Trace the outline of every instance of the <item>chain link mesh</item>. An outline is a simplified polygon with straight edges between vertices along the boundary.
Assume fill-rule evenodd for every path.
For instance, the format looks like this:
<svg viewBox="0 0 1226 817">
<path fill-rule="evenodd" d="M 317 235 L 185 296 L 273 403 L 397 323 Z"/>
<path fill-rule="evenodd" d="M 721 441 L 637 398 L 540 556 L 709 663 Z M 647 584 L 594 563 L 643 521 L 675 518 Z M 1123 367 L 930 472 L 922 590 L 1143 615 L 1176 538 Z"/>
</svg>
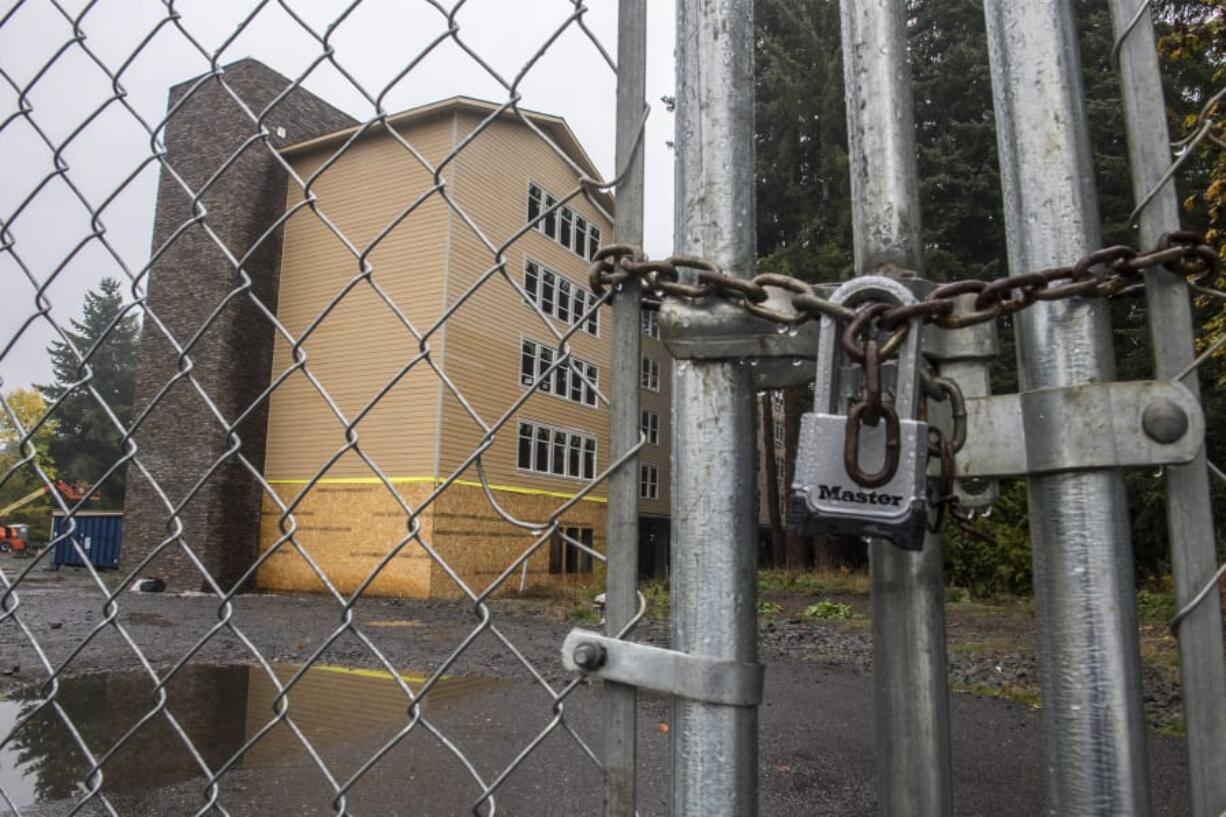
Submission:
<svg viewBox="0 0 1226 817">
<path fill-rule="evenodd" d="M 1177 122 L 1171 125 L 1177 135 L 1171 142 L 1171 154 L 1168 164 L 1155 181 L 1141 194 L 1128 218 L 1128 224 L 1137 225 L 1143 216 L 1153 209 L 1162 218 L 1161 208 L 1171 206 L 1160 198 L 1160 194 L 1173 189 L 1190 163 L 1197 158 L 1211 166 L 1222 161 L 1222 153 L 1226 148 L 1226 86 L 1206 95 L 1193 115 L 1183 118 L 1181 133 Z M 1153 0 L 1142 0 L 1129 22 L 1121 28 L 1111 50 L 1111 64 L 1125 77 L 1121 69 L 1120 53 L 1131 39 L 1141 37 L 1147 27 L 1140 24 L 1158 16 Z M 1219 356 L 1226 341 L 1218 329 L 1217 336 L 1207 331 L 1197 338 L 1198 352 L 1192 361 L 1170 380 L 1181 383 L 1195 373 L 1200 377 L 1205 364 Z M 1170 631 L 1178 637 L 1181 622 L 1209 598 L 1216 598 L 1221 605 L 1221 583 L 1226 571 L 1226 563 L 1222 563 L 1201 589 L 1175 613 L 1170 622 Z M 1205 280 L 1191 286 L 1201 305 L 1212 304 L 1220 311 L 1223 280 L 1219 270 Z M 1223 238 L 1220 225 L 1214 224 L 1207 233 L 1208 243 L 1220 251 Z M 1226 475 L 1210 460 L 1207 464 L 1210 475 L 1222 484 L 1226 484 Z M 1210 390 L 1219 386 L 1212 374 L 1202 388 Z M 1207 7 L 1203 10 L 1208 18 L 1222 13 Z M 1164 50 L 1160 41 L 1158 50 Z"/>
<path fill-rule="evenodd" d="M 195 814 L 230 814 L 226 781 L 241 760 L 277 731 L 287 730 L 331 791 L 328 811 L 350 814 L 352 790 L 413 733 L 424 733 L 461 765 L 475 789 L 471 813 L 494 814 L 499 793 L 555 735 L 598 769 L 601 761 L 565 708 L 582 678 L 563 677 L 536 662 L 500 623 L 493 595 L 524 582 L 532 558 L 559 541 L 600 563 L 601 549 L 567 531 L 566 515 L 605 484 L 644 444 L 596 470 L 537 519 L 520 519 L 490 476 L 485 457 L 499 440 L 515 436 L 519 411 L 562 371 L 589 389 L 600 407 L 610 401 L 571 343 L 616 292 L 614 285 L 587 301 L 579 318 L 563 328 L 534 299 L 511 267 L 509 252 L 548 219 L 557 219 L 569 205 L 612 189 L 616 182 L 599 179 L 521 106 L 523 84 L 562 38 L 578 39 L 614 74 L 617 67 L 579 0 L 560 0 L 532 9 L 557 18 L 548 35 L 513 72 L 501 68 L 476 45 L 482 17 L 476 3 L 423 0 L 415 4 L 426 42 L 379 85 L 364 83 L 339 55 L 334 42 L 374 0 L 338 4 L 328 20 L 286 0 L 260 0 L 215 47 L 196 34 L 173 0 L 167 0 L 120 45 L 90 39 L 91 24 L 115 4 L 17 0 L 0 13 L 0 36 L 31 36 L 24 18 L 37 12 L 58 20 L 39 61 L 22 69 L 0 57 L 4 110 L 0 140 L 20 135 L 45 149 L 52 166 L 10 188 L 12 206 L 0 216 L 0 258 L 3 262 L 10 316 L 0 362 L 19 354 L 40 331 L 49 331 L 77 361 L 78 377 L 34 419 L 0 394 L 15 456 L 0 477 L 0 487 L 24 478 L 44 490 L 68 522 L 49 546 L 11 575 L 0 570 L 0 635 L 22 641 L 36 658 L 41 686 L 35 704 L 0 736 L 0 751 L 48 716 L 61 725 L 82 759 L 71 813 L 122 813 L 105 785 L 109 763 L 152 722 L 164 723 L 190 756 L 203 783 Z M 442 328 L 480 294 L 501 286 L 532 311 L 554 352 L 519 397 L 493 415 L 482 411 L 449 373 L 439 340 Z M 294 692 L 339 642 L 352 639 L 361 647 L 361 663 L 381 668 L 403 697 L 404 719 L 387 741 L 342 774 L 293 713 Z M 576 183 L 530 220 L 501 236 L 484 227 L 454 192 L 443 172 L 508 116 L 570 169 Z M 477 441 L 453 469 L 431 480 L 425 494 L 409 500 L 362 441 L 362 423 L 407 377 L 431 377 L 478 430 Z M 420 550 L 473 614 L 441 662 L 412 684 L 358 615 L 373 586 L 405 550 Z M 491 765 L 474 759 L 480 735 L 458 733 L 426 714 L 426 703 L 480 639 L 490 637 L 544 696 L 540 729 L 521 736 L 509 761 Z M 302 506 L 342 459 L 354 459 L 397 506 L 405 531 L 350 589 L 342 590 L 301 538 Z M 209 760 L 175 712 L 167 687 L 220 638 L 234 639 L 273 690 L 271 715 L 226 758 Z M 414 227 L 435 201 L 479 244 L 483 269 L 434 316 L 419 320 L 387 289 L 372 255 L 380 245 Z M 459 50 L 503 94 L 463 140 L 437 158 L 399 132 L 385 102 L 395 89 L 446 46 Z M 336 608 L 329 630 L 287 675 L 261 648 L 237 615 L 237 597 L 275 555 L 289 550 L 302 560 Z M 398 324 L 411 349 L 396 370 L 359 403 L 337 396 L 313 369 L 307 343 L 362 292 Z M 385 134 L 433 183 L 402 193 L 395 217 L 360 243 L 329 215 L 328 196 L 315 191 L 361 139 Z M 299 330 L 280 319 L 275 297 L 248 268 L 277 242 L 292 219 L 315 219 L 352 258 L 354 269 Z M 125 592 L 167 553 L 186 559 L 216 611 L 189 649 L 172 662 L 156 661 L 125 621 Z M 298 378 L 330 413 L 336 446 L 289 495 L 276 487 L 244 444 L 244 432 Z M 94 567 L 75 517 L 125 470 L 149 485 L 170 523 L 160 541 L 115 581 Z M 153 688 L 152 697 L 119 738 L 100 742 L 87 735 L 61 698 L 64 680 L 80 656 L 104 643 L 116 636 Z M 208 532 L 191 528 L 191 503 L 236 472 L 256 485 L 278 533 L 256 559 L 222 582 L 199 553 Z M 475 584 L 437 547 L 424 519 L 450 489 L 472 482 L 492 515 L 524 533 L 525 543 L 486 583 Z M 371 109 L 307 176 L 284 154 L 272 115 L 314 76 L 331 70 Z M 37 442 L 70 398 L 83 395 L 121 438 L 122 456 L 105 464 L 92 489 L 79 496 L 66 492 L 44 465 Z M 45 649 L 22 601 L 61 543 L 82 562 L 100 611 L 85 636 L 64 652 Z M 224 258 L 233 280 L 185 335 L 150 302 L 157 263 L 195 235 Z M 210 334 L 237 311 L 279 338 L 287 364 L 239 404 L 222 401 L 208 375 Z M 140 431 L 173 393 L 187 392 L 228 444 L 200 468 L 170 484 L 140 446 Z M 132 316 L 139 316 L 144 336 L 170 348 L 175 368 L 130 418 L 121 418 L 95 380 L 97 360 Z M 221 179 L 254 154 L 276 165 L 300 199 L 239 247 L 229 240 L 225 214 L 210 207 L 209 195 Z M 226 78 L 231 46 L 271 13 L 311 50 L 304 68 L 259 104 Z M 247 127 L 237 146 L 211 159 L 204 181 L 194 184 L 169 155 L 166 136 L 199 96 L 215 91 L 240 110 Z M 155 172 L 187 201 L 188 216 L 156 240 L 148 262 L 135 267 L 107 224 L 123 199 L 146 172 Z M 83 257 L 103 261 L 123 276 L 133 297 L 88 346 L 56 309 L 51 294 L 71 286 L 70 269 Z M 147 117 L 124 86 L 133 65 L 166 37 L 200 57 L 207 70 L 185 86 L 160 120 Z M 74 170 L 74 150 L 96 124 L 118 116 L 150 146 L 136 166 L 120 169 L 108 188 Z M 1208 98 L 1173 147 L 1174 157 L 1159 183 L 1137 203 L 1134 221 L 1200 150 L 1225 149 L 1222 90 Z M 105 88 L 67 128 L 55 118 L 56 99 L 40 100 L 44 87 L 69 59 L 84 59 Z M 30 227 L 50 190 L 61 190 L 87 215 L 88 229 L 47 236 Z M 1173 626 L 1209 597 L 1226 571 L 1226 564 L 1176 617 Z M 1207 344 L 1179 380 L 1205 364 L 1226 342 L 1222 337 Z M 17 797 L 0 783 L 0 804 L 21 815 Z M 1226 473 L 1210 462 L 1211 475 L 1226 484 Z M 629 636 L 644 614 L 640 613 L 618 636 Z M 761 285 L 785 287 L 780 281 L 762 275 Z M 641 144 L 646 117 L 634 124 Z M 1153 12 L 1147 1 L 1135 19 Z"/>
<path fill-rule="evenodd" d="M 44 489 L 67 522 L 48 546 L 11 575 L 0 572 L 0 633 L 28 644 L 39 664 L 37 698 L 0 737 L 0 752 L 54 717 L 81 758 L 71 813 L 121 813 L 107 782 L 110 762 L 150 723 L 164 722 L 190 754 L 202 783 L 196 814 L 232 814 L 228 781 L 237 764 L 285 729 L 326 783 L 330 802 L 319 805 L 336 814 L 351 814 L 353 789 L 413 733 L 425 733 L 470 779 L 447 784 L 473 790 L 472 814 L 494 814 L 499 793 L 552 737 L 563 736 L 573 753 L 599 768 L 600 760 L 565 708 L 582 677 L 566 677 L 519 647 L 502 625 L 491 598 L 525 580 L 532 558 L 555 546 L 603 563 L 602 549 L 565 524 L 568 513 L 596 493 L 637 449 L 594 470 L 552 502 L 547 514 L 519 519 L 482 459 L 499 440 L 515 439 L 517 416 L 560 373 L 603 408 L 609 399 L 571 343 L 610 296 L 587 299 L 583 315 L 562 328 L 525 289 L 509 257 L 527 235 L 580 200 L 591 200 L 612 188 L 521 103 L 525 81 L 564 37 L 615 74 L 617 66 L 586 16 L 583 0 L 534 4 L 532 14 L 551 21 L 547 35 L 523 63 L 508 71 L 474 44 L 490 39 L 479 3 L 422 1 L 411 9 L 413 25 L 429 32 L 420 51 L 406 55 L 389 81 L 371 86 L 339 56 L 335 43 L 364 11 L 389 11 L 373 0 L 336 4 L 329 20 L 308 4 L 262 0 L 215 47 L 195 32 L 173 0 L 156 8 L 124 52 L 89 35 L 101 16 L 126 13 L 114 4 L 34 0 L 5 4 L 0 29 L 7 38 L 49 36 L 31 26 L 31 17 L 54 17 L 63 36 L 34 67 L 0 59 L 7 100 L 0 135 L 32 135 L 51 156 L 52 168 L 17 194 L 0 227 L 11 327 L 0 357 L 11 361 L 40 329 L 50 331 L 76 361 L 78 377 L 34 419 L 3 400 L 16 454 L 0 484 L 25 477 Z M 554 354 L 518 398 L 492 414 L 459 388 L 441 353 L 441 329 L 480 294 L 498 288 L 531 309 Z M 291 706 L 305 679 L 341 641 L 361 645 L 357 664 L 379 668 L 400 690 L 402 717 L 393 735 L 352 769 L 337 768 Z M 409 374 L 430 376 L 479 431 L 477 442 L 454 468 L 433 478 L 423 496 L 410 498 L 364 442 L 362 423 Z M 420 550 L 472 614 L 442 661 L 411 684 L 358 614 L 372 587 L 405 550 Z M 505 121 L 513 121 L 571 171 L 573 186 L 529 221 L 502 235 L 474 216 L 446 179 L 446 170 Z M 501 647 L 502 657 L 544 695 L 535 731 L 519 735 L 509 760 L 496 764 L 473 759 L 481 734 L 457 734 L 427 714 L 427 706 L 478 640 L 491 638 Z M 344 589 L 302 538 L 302 507 L 343 458 L 361 462 L 366 480 L 386 490 L 405 529 L 352 588 Z M 274 693 L 266 718 L 231 755 L 209 759 L 177 715 L 168 689 L 211 644 L 224 637 L 237 641 Z M 480 249 L 482 271 L 429 320 L 412 319 L 371 257 L 381 244 L 418 227 L 428 206 L 439 202 Z M 502 93 L 467 136 L 436 159 L 397 128 L 386 99 L 444 47 L 462 54 Z M 285 550 L 297 555 L 336 607 L 333 625 L 288 674 L 261 646 L 238 615 L 235 596 L 251 587 L 259 570 Z M 356 404 L 313 369 L 308 344 L 359 294 L 368 295 L 401 327 L 409 348 L 397 371 Z M 331 218 L 329 197 L 316 192 L 361 139 L 381 133 L 433 181 L 421 189 L 401 190 L 395 218 L 361 241 Z M 125 622 L 126 591 L 170 554 L 184 558 L 215 607 L 215 618 L 177 661 L 158 662 Z M 296 219 L 314 219 L 351 255 L 353 273 L 335 276 L 335 290 L 303 328 L 289 328 L 254 267 Z M 334 448 L 293 491 L 278 490 L 244 439 L 278 393 L 303 380 L 331 414 Z M 114 580 L 94 566 L 76 517 L 122 471 L 150 487 L 169 522 L 159 542 Z M 117 634 L 154 693 L 118 740 L 96 740 L 62 701 L 63 678 L 85 652 L 115 645 L 103 635 Z M 194 528 L 189 507 L 235 475 L 257 484 L 265 510 L 275 517 L 276 538 L 236 574 L 220 579 L 201 553 L 213 531 Z M 459 484 L 479 488 L 487 514 L 522 532 L 523 543 L 488 582 L 475 583 L 437 547 L 424 516 Z M 330 70 L 372 110 L 306 176 L 287 155 L 275 119 L 307 82 Z M 68 400 L 85 395 L 120 436 L 123 454 L 75 501 L 59 489 L 36 444 Z M 67 655 L 53 655 L 42 646 L 42 623 L 27 617 L 24 601 L 58 546 L 68 547 L 83 564 L 102 614 Z M 169 348 L 173 369 L 129 418 L 121 419 L 95 381 L 97 360 L 131 316 L 139 316 L 144 341 Z M 189 327 L 160 314 L 150 290 L 159 286 L 157 265 L 191 240 L 226 260 L 229 289 Z M 53 306 L 51 293 L 81 254 L 102 258 L 123 277 L 132 299 L 89 346 Z M 236 314 L 283 344 L 285 365 L 245 400 L 219 399 L 212 336 Z M 167 481 L 163 462 L 154 464 L 140 434 L 160 407 L 180 398 L 193 401 L 227 444 L 198 469 Z M 157 234 L 148 263 L 134 267 L 107 229 L 114 207 L 142 174 L 155 171 L 184 204 L 182 220 Z M 298 199 L 245 243 L 235 243 L 229 215 L 210 199 L 224 179 L 254 157 L 273 163 Z M 275 14 L 285 37 L 310 43 L 305 68 L 261 100 L 234 82 L 231 46 Z M 124 88 L 133 65 L 167 40 L 198 55 L 208 70 L 173 93 L 164 119 L 150 120 Z M 100 190 L 72 158 L 76 143 L 91 138 L 91 126 L 116 116 L 137 127 L 149 150 L 111 189 Z M 174 156 L 167 144 L 196 101 L 211 93 L 239 111 L 246 127 L 233 149 L 219 139 L 196 156 Z M 41 99 L 41 84 L 67 60 L 84 57 L 108 87 L 63 135 L 54 99 Z M 85 234 L 41 235 L 32 215 L 49 189 L 62 187 L 89 216 Z M 19 798 L 0 783 L 0 804 L 20 815 Z M 210 163 L 204 174 L 175 164 L 183 159 Z M 514 705 L 536 706 L 526 693 Z M 19 274 L 24 292 L 9 291 Z M 641 144 L 646 115 L 635 126 Z M 41 264 L 51 250 L 61 260 Z"/>
</svg>

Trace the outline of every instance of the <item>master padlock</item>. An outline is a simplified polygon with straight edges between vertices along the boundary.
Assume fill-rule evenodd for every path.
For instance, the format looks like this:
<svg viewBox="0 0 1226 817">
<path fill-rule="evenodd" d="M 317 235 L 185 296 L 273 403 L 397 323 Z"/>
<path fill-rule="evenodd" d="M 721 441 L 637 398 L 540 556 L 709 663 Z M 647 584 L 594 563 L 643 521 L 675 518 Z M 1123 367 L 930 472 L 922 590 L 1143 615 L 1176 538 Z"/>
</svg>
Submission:
<svg viewBox="0 0 1226 817">
<path fill-rule="evenodd" d="M 921 550 L 927 523 L 927 423 L 916 418 L 920 399 L 921 318 L 915 316 L 897 353 L 897 362 L 881 363 L 870 359 L 856 366 L 841 344 L 838 320 L 825 314 L 820 322 L 813 412 L 802 416 L 789 522 L 803 531 L 885 538 L 904 550 Z M 868 300 L 896 304 L 914 304 L 917 298 L 899 281 L 881 276 L 864 276 L 844 283 L 830 297 L 831 302 L 853 307 Z M 858 398 L 875 391 L 884 396 L 878 405 Z M 876 343 L 865 342 L 870 358 L 875 357 Z M 869 384 L 867 379 L 880 377 L 882 382 Z"/>
</svg>

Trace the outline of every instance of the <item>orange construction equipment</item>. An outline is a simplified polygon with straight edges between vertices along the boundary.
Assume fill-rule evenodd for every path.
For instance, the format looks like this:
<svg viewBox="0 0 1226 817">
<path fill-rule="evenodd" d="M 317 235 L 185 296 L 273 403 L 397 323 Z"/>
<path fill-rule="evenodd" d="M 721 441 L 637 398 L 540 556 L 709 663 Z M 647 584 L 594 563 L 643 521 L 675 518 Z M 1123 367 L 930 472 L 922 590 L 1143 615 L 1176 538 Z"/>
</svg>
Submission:
<svg viewBox="0 0 1226 817">
<path fill-rule="evenodd" d="M 11 553 L 15 556 L 25 556 L 29 554 L 28 524 L 0 525 L 0 553 Z M 57 492 L 68 502 L 78 502 L 87 495 L 91 486 L 81 482 L 73 483 L 57 480 L 54 485 Z M 44 486 L 0 509 L 0 519 L 39 499 L 50 490 L 50 486 Z"/>
<path fill-rule="evenodd" d="M 15 556 L 23 556 L 28 555 L 28 525 L 4 526 L 0 527 L 0 553 L 11 553 Z"/>
<path fill-rule="evenodd" d="M 69 483 L 58 479 L 54 485 L 59 494 L 67 501 L 78 502 L 87 494 L 91 486 L 83 482 Z M 43 486 L 3 508 L 0 508 L 0 519 L 40 498 L 50 490 L 50 486 Z"/>
</svg>

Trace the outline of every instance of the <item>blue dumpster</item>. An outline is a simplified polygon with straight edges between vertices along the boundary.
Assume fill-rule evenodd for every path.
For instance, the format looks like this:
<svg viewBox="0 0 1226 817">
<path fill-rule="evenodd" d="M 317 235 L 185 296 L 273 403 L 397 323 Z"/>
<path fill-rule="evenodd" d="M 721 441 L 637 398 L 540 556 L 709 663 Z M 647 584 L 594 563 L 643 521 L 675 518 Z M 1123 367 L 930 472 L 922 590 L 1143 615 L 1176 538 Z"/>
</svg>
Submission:
<svg viewBox="0 0 1226 817">
<path fill-rule="evenodd" d="M 123 521 L 122 511 L 108 512 L 78 512 L 71 517 L 76 526 L 73 535 L 56 543 L 53 558 L 54 566 L 85 566 L 74 540 L 88 557 L 91 564 L 100 569 L 118 569 L 122 543 Z M 53 539 L 59 537 L 70 528 L 67 517 L 54 511 L 52 529 Z"/>
</svg>

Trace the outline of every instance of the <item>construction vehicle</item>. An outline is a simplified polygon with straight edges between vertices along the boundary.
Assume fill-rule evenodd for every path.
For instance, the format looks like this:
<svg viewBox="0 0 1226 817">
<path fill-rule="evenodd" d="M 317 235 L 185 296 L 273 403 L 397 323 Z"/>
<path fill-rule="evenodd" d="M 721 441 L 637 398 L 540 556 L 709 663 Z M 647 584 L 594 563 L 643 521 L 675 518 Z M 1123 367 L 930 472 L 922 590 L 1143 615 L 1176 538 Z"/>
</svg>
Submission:
<svg viewBox="0 0 1226 817">
<path fill-rule="evenodd" d="M 29 556 L 29 529 L 27 524 L 16 525 L 0 525 L 0 553 L 11 553 L 15 556 Z M 78 502 L 89 494 L 90 487 L 84 483 L 73 483 L 57 480 L 54 484 L 56 491 L 68 502 Z M 32 503 L 50 491 L 50 486 L 43 486 L 3 508 L 0 508 L 0 520 Z"/>
<path fill-rule="evenodd" d="M 28 541 L 28 525 L 22 525 L 4 526 L 0 527 L 0 553 L 11 553 L 15 556 L 23 556 L 28 555 L 29 546 Z"/>
</svg>

